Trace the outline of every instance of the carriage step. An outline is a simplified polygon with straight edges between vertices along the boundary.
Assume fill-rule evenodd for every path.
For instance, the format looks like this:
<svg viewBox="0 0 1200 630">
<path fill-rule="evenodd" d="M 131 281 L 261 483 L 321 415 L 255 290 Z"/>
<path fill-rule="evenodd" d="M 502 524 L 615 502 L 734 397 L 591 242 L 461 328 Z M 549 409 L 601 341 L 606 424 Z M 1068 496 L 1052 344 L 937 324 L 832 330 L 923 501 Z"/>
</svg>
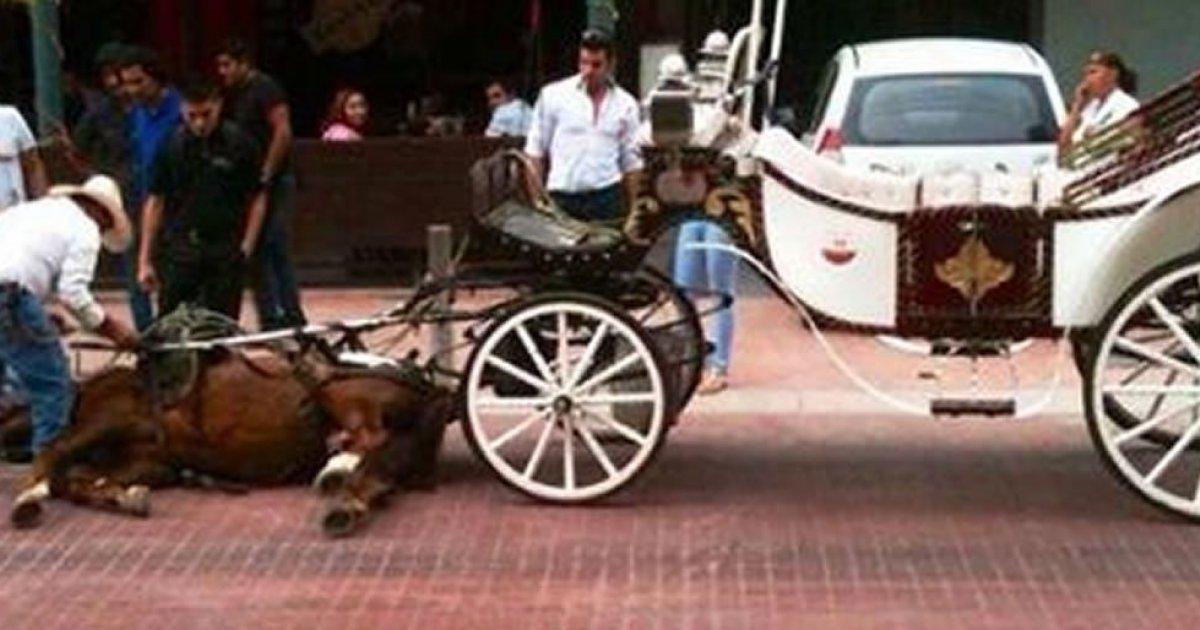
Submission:
<svg viewBox="0 0 1200 630">
<path fill-rule="evenodd" d="M 1016 412 L 1016 399 L 970 399 L 938 398 L 931 401 L 930 406 L 931 414 L 935 416 L 958 416 L 971 415 L 992 417 L 1013 416 Z"/>
</svg>

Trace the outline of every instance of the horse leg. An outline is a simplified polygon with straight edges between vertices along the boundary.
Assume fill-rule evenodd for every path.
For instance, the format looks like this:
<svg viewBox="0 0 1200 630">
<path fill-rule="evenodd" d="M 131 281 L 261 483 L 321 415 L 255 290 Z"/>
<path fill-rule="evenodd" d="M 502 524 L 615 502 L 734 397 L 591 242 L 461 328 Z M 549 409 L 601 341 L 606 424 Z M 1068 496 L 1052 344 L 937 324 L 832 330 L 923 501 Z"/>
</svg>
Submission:
<svg viewBox="0 0 1200 630">
<path fill-rule="evenodd" d="M 379 505 L 393 490 L 395 485 L 381 460 L 379 450 L 369 454 L 345 481 L 341 488 L 327 501 L 320 519 L 322 529 L 329 537 L 343 537 L 352 534 L 364 524 L 371 509 Z"/>
<path fill-rule="evenodd" d="M 31 472 L 14 502 L 10 512 L 10 521 L 18 528 L 34 527 L 40 521 L 45 501 L 55 496 L 78 497 L 82 491 L 79 484 L 70 480 L 69 475 L 82 461 L 106 447 L 112 449 L 120 462 L 120 456 L 128 454 L 136 443 L 151 444 L 157 443 L 158 433 L 155 426 L 139 419 L 107 423 L 90 423 L 68 431 L 41 451 L 34 460 Z M 127 465 L 136 460 L 125 459 Z M 91 480 L 94 484 L 98 478 L 92 476 Z"/>
</svg>

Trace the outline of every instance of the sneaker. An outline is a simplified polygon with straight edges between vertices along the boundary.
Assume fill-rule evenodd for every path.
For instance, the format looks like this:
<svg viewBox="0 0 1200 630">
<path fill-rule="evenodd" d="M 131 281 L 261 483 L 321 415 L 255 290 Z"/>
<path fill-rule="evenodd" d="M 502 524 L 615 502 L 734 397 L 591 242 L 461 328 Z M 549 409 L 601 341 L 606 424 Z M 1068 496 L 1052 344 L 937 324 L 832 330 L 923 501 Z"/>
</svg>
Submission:
<svg viewBox="0 0 1200 630">
<path fill-rule="evenodd" d="M 728 383 L 726 375 L 715 370 L 707 370 L 703 376 L 695 392 L 700 395 L 714 395 L 728 388 Z"/>
</svg>

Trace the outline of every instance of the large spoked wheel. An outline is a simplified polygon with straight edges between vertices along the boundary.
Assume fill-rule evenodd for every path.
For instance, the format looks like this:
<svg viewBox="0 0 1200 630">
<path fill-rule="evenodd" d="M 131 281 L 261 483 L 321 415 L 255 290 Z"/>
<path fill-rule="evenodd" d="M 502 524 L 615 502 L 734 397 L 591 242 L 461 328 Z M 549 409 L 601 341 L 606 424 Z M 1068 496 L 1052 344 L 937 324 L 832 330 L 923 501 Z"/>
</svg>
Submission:
<svg viewBox="0 0 1200 630">
<path fill-rule="evenodd" d="M 648 335 L 658 348 L 667 368 L 672 392 L 672 409 L 668 419 L 670 426 L 691 400 L 699 384 L 708 348 L 698 310 L 689 297 L 667 277 L 657 270 L 647 267 L 639 272 L 639 280 L 646 284 L 654 296 L 645 304 L 629 310 L 630 315 Z"/>
<path fill-rule="evenodd" d="M 664 441 L 670 398 L 658 349 L 628 315 L 604 300 L 581 294 L 543 294 L 518 305 L 484 335 L 470 358 L 463 388 L 464 434 L 477 455 L 509 486 L 536 499 L 558 503 L 577 503 L 598 499 L 627 486 L 648 465 Z"/>
<path fill-rule="evenodd" d="M 1091 437 L 1101 455 L 1116 476 L 1156 507 L 1200 521 L 1200 342 L 1200 257 L 1189 256 L 1156 268 L 1144 276 L 1112 307 L 1097 330 L 1097 342 L 1085 380 L 1085 404 Z"/>
</svg>

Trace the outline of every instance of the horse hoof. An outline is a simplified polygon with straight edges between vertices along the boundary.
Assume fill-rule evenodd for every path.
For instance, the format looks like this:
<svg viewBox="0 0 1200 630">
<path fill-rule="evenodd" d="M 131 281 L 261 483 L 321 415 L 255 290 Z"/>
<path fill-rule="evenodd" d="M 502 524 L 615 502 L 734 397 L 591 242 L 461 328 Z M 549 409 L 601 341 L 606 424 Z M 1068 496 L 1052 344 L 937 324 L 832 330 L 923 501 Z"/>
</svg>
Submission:
<svg viewBox="0 0 1200 630">
<path fill-rule="evenodd" d="M 149 488 L 143 485 L 136 485 L 126 488 L 117 498 L 118 507 L 123 511 L 131 515 L 142 518 L 148 517 L 150 513 Z"/>
<path fill-rule="evenodd" d="M 34 500 L 35 501 L 23 501 L 15 503 L 10 513 L 10 521 L 13 527 L 17 529 L 29 529 L 35 527 L 40 523 L 44 510 L 42 502 Z"/>
<path fill-rule="evenodd" d="M 313 486 L 320 494 L 329 495 L 341 491 L 347 484 L 362 460 L 361 455 L 350 452 L 342 452 L 332 457 L 314 479 Z"/>
<path fill-rule="evenodd" d="M 346 486 L 351 474 L 349 471 L 337 470 L 327 470 L 322 472 L 314 481 L 314 487 L 320 495 L 332 495 L 338 493 Z"/>
<path fill-rule="evenodd" d="M 335 505 L 327 508 L 321 519 L 321 527 L 326 536 L 333 538 L 341 538 L 353 534 L 362 524 L 364 515 L 361 511 L 345 505 Z"/>
</svg>

